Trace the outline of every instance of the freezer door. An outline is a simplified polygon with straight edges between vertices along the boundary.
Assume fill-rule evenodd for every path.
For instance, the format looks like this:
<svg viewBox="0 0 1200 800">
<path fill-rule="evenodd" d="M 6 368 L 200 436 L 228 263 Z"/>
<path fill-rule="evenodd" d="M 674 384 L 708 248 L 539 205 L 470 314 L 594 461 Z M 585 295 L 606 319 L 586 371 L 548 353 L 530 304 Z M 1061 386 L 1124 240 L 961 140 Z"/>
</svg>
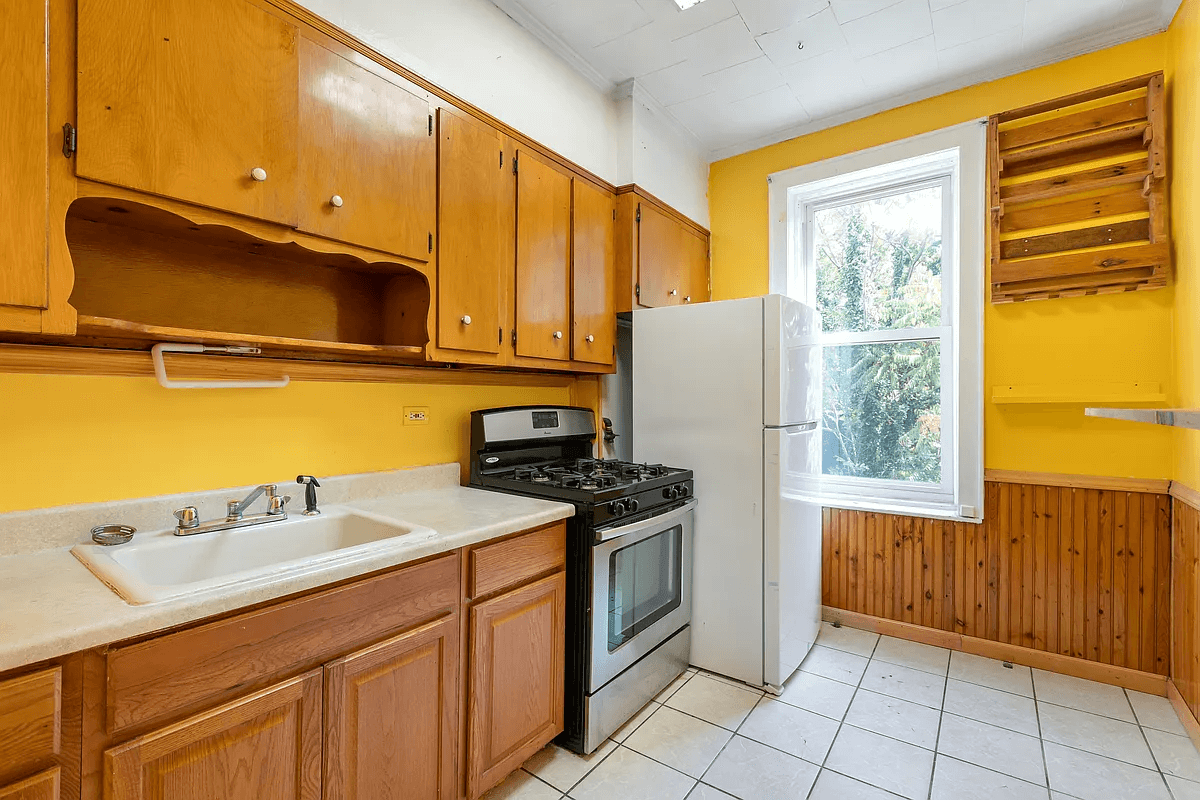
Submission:
<svg viewBox="0 0 1200 800">
<path fill-rule="evenodd" d="M 782 295 L 770 295 L 764 298 L 764 376 L 764 426 L 779 427 L 819 420 L 821 416 L 821 351 L 819 343 L 820 329 L 819 315 L 813 308 Z"/>
<path fill-rule="evenodd" d="M 815 642 L 820 626 L 821 604 L 822 517 L 820 504 L 813 491 L 820 466 L 819 431 L 816 422 L 804 425 L 764 430 L 764 685 L 781 686 L 801 663 Z"/>
</svg>

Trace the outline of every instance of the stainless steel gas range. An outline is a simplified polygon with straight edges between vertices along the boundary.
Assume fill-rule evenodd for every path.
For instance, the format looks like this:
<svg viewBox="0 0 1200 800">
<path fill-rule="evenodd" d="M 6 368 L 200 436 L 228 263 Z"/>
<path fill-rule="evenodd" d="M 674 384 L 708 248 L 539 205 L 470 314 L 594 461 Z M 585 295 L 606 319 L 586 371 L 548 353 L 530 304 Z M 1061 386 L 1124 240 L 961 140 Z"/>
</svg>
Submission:
<svg viewBox="0 0 1200 800">
<path fill-rule="evenodd" d="M 565 707 L 565 728 L 559 743 L 578 753 L 590 753 L 688 667 L 690 651 L 691 591 L 693 518 L 692 473 L 686 469 L 591 458 L 596 434 L 593 415 L 590 409 L 539 406 L 494 409 L 472 412 L 470 484 L 482 488 L 573 503 L 577 512 L 568 524 Z"/>
</svg>

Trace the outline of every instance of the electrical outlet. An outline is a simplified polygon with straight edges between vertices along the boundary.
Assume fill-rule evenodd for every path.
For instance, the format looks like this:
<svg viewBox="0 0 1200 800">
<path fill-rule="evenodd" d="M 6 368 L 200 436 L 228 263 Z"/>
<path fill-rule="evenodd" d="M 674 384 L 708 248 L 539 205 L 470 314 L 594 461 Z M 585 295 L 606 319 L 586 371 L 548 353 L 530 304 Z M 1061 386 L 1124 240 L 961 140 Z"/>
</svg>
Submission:
<svg viewBox="0 0 1200 800">
<path fill-rule="evenodd" d="M 403 423 L 406 425 L 424 425 L 428 423 L 429 417 L 429 412 L 428 407 L 403 407 Z"/>
</svg>

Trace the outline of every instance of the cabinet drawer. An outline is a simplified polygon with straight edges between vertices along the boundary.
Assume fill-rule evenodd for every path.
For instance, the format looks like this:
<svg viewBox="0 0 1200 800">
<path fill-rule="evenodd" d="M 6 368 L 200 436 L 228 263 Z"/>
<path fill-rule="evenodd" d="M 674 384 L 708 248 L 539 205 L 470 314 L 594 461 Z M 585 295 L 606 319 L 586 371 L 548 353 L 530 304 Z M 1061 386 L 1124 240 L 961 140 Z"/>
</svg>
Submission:
<svg viewBox="0 0 1200 800">
<path fill-rule="evenodd" d="M 21 777 L 36 768 L 48 765 L 60 753 L 61 737 L 62 673 L 60 666 L 0 682 L 0 779 Z"/>
<path fill-rule="evenodd" d="M 456 553 L 429 562 L 129 646 L 113 648 L 107 655 L 107 729 L 113 734 L 154 721 L 197 710 L 284 675 L 315 666 L 402 629 L 456 610 L 459 593 L 459 563 Z"/>
<path fill-rule="evenodd" d="M 565 564 L 565 545 L 566 523 L 560 522 L 517 537 L 471 550 L 469 556 L 469 597 L 476 598 L 518 585 L 553 570 L 563 568 Z"/>
</svg>

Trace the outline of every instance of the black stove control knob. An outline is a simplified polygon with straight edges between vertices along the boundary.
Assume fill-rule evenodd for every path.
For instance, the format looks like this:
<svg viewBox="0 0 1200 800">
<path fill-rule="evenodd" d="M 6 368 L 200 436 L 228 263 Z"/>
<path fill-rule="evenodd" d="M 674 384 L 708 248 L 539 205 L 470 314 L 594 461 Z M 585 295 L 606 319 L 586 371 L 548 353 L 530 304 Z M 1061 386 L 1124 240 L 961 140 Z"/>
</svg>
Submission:
<svg viewBox="0 0 1200 800">
<path fill-rule="evenodd" d="M 609 512 L 614 516 L 618 516 L 623 514 L 627 511 L 627 506 L 625 500 L 615 500 L 610 502 L 608 508 Z"/>
<path fill-rule="evenodd" d="M 628 500 L 628 509 L 631 513 L 637 511 L 639 507 L 639 503 L 636 498 L 632 498 Z"/>
<path fill-rule="evenodd" d="M 664 498 L 670 500 L 675 500 L 678 496 L 678 491 L 676 487 L 673 486 L 664 488 L 662 493 Z"/>
<path fill-rule="evenodd" d="M 685 497 L 689 494 L 689 490 L 686 484 L 681 484 L 676 487 L 678 497 Z"/>
</svg>

